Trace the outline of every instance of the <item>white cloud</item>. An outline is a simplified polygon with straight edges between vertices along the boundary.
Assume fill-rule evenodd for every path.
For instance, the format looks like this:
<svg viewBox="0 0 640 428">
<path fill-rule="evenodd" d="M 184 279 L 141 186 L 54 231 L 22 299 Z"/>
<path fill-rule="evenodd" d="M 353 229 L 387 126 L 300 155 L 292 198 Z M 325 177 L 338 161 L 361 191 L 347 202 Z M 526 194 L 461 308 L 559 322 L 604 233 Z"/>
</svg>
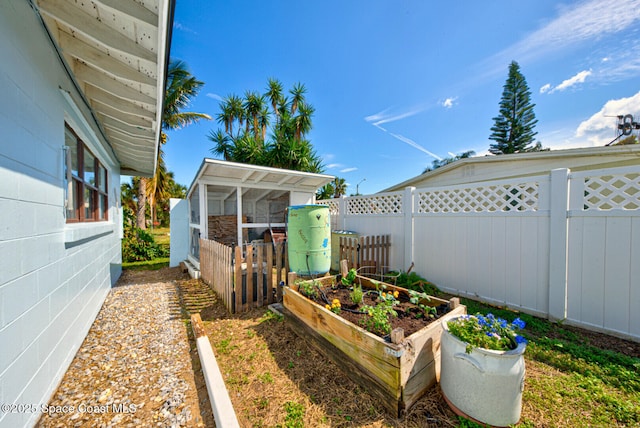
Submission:
<svg viewBox="0 0 640 428">
<path fill-rule="evenodd" d="M 592 74 L 592 70 L 585 70 L 578 73 L 570 78 L 565 80 L 560 84 L 549 92 L 562 91 L 578 84 L 584 83 L 585 79 Z"/>
<path fill-rule="evenodd" d="M 616 135 L 617 120 L 616 116 L 621 115 L 630 114 L 634 115 L 634 121 L 640 119 L 640 91 L 633 96 L 607 101 L 602 109 L 580 124 L 575 133 L 575 138 L 587 143 L 584 145 L 600 146 L 610 142 Z"/>
<path fill-rule="evenodd" d="M 355 167 L 348 167 L 350 168 L 345 168 L 339 171 L 341 173 L 346 173 L 355 171 L 359 168 Z"/>
<path fill-rule="evenodd" d="M 585 70 L 579 72 L 575 75 L 570 78 L 565 80 L 558 85 L 554 87 L 548 83 L 542 86 L 539 90 L 541 94 L 547 93 L 551 94 L 557 91 L 563 91 L 568 88 L 581 84 L 585 82 L 586 78 L 592 75 L 592 70 Z"/>
<path fill-rule="evenodd" d="M 342 167 L 344 165 L 337 163 L 331 163 L 326 166 L 327 169 L 331 169 L 338 168 Z"/>
<path fill-rule="evenodd" d="M 405 111 L 401 112 L 393 112 L 389 113 L 391 107 L 386 109 L 373 115 L 365 117 L 365 121 L 371 123 L 376 126 L 386 123 L 394 122 L 414 115 L 419 113 L 425 110 L 427 108 L 424 106 L 414 106 Z"/>
<path fill-rule="evenodd" d="M 189 33 L 193 34 L 197 34 L 198 33 L 194 30 L 174 20 L 173 27 L 175 29 L 183 31 Z"/>
<path fill-rule="evenodd" d="M 510 47 L 488 58 L 484 63 L 487 70 L 483 77 L 492 77 L 503 73 L 508 63 L 514 59 L 520 62 L 533 61 L 552 52 L 556 52 L 576 44 L 614 34 L 627 30 L 640 19 L 640 8 L 635 0 L 611 0 L 606 2 L 599 0 L 583 1 L 574 6 L 560 6 L 558 16 Z M 628 52 L 637 43 L 634 38 L 629 38 L 618 45 L 622 49 Z"/>
<path fill-rule="evenodd" d="M 441 101 L 441 105 L 446 108 L 452 108 L 454 104 L 458 97 L 452 97 L 445 99 L 442 103 Z"/>
<path fill-rule="evenodd" d="M 223 101 L 223 99 L 220 95 L 213 93 L 208 93 L 207 92 L 206 97 L 214 99 L 219 101 Z"/>
</svg>

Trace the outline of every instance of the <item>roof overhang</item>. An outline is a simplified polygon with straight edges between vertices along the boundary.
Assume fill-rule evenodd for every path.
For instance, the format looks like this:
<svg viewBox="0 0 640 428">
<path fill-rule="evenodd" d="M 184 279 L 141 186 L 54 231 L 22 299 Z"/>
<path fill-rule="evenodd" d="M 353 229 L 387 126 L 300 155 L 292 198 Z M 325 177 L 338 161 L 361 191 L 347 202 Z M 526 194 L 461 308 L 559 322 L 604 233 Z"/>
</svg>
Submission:
<svg viewBox="0 0 640 428">
<path fill-rule="evenodd" d="M 174 6 L 174 0 L 93 0 L 85 1 L 63 0 L 30 0 L 39 14 L 66 68 L 108 143 L 115 153 L 123 175 L 153 175 L 155 170 L 162 123 L 162 111 Z"/>
<path fill-rule="evenodd" d="M 231 190 L 235 191 L 238 187 L 245 189 L 252 189 L 256 195 L 267 194 L 271 191 L 292 192 L 290 191 L 314 193 L 321 187 L 334 180 L 335 176 L 246 164 L 238 163 L 214 159 L 205 158 L 202 163 L 193 181 L 190 186 L 187 195 L 191 194 L 196 185 L 201 184 L 210 186 L 214 190 L 222 194 Z"/>
</svg>

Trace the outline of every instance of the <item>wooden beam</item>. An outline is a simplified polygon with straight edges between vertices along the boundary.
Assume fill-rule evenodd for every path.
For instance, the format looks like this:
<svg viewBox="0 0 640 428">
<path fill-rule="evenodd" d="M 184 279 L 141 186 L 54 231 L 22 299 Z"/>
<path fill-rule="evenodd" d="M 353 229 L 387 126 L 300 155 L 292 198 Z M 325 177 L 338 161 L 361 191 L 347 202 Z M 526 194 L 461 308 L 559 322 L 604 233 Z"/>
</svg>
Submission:
<svg viewBox="0 0 640 428">
<path fill-rule="evenodd" d="M 111 74 L 116 77 L 139 83 L 149 85 L 155 87 L 157 83 L 156 79 L 122 62 L 113 56 L 94 47 L 89 45 L 72 35 L 60 30 L 59 35 L 58 42 L 64 52 L 87 63 L 88 63 L 104 72 Z"/>
<path fill-rule="evenodd" d="M 116 120 L 106 116 L 100 115 L 102 123 L 105 127 L 115 128 L 119 130 L 125 134 L 129 136 L 149 139 L 153 140 L 155 137 L 155 132 L 147 129 L 142 129 L 134 126 L 128 125 Z"/>
<path fill-rule="evenodd" d="M 135 20 L 157 27 L 159 23 L 157 14 L 141 5 L 141 4 L 135 1 L 109 0 L 92 0 L 106 7 L 119 13 L 126 15 Z"/>
<path fill-rule="evenodd" d="M 109 136 L 112 143 L 115 148 L 129 156 L 139 158 L 145 160 L 152 156 L 152 150 L 148 149 L 140 149 L 140 146 L 134 142 L 123 140 Z"/>
<path fill-rule="evenodd" d="M 156 105 L 156 98 L 149 96 L 132 87 L 128 86 L 121 82 L 99 71 L 81 63 L 75 60 L 74 72 L 75 76 L 80 80 L 88 83 L 114 95 L 121 98 L 132 101 L 136 101 Z"/>
<path fill-rule="evenodd" d="M 130 125 L 145 128 L 152 130 L 154 129 L 153 123 L 152 121 L 135 115 L 123 113 L 123 112 L 105 104 L 100 103 L 97 101 L 92 101 L 92 106 L 94 110 L 104 115 L 120 121 Z"/>
<path fill-rule="evenodd" d="M 157 53 L 151 51 L 145 48 L 134 40 L 116 31 L 102 22 L 95 16 L 93 16 L 76 7 L 70 2 L 62 0 L 39 0 L 38 4 L 41 11 L 46 14 L 101 44 L 125 54 L 141 58 L 156 63 L 158 62 Z"/>
<path fill-rule="evenodd" d="M 143 145 L 149 144 L 150 140 L 148 137 L 144 137 L 131 135 L 127 133 L 116 127 L 115 127 L 108 124 L 104 126 L 107 131 L 107 133 L 113 137 L 116 137 L 123 141 L 130 141 L 134 142 L 137 141 L 137 144 L 145 146 Z"/>
<path fill-rule="evenodd" d="M 94 86 L 88 85 L 85 89 L 85 94 L 90 100 L 94 100 L 123 112 L 123 113 L 136 115 L 151 120 L 156 120 L 155 109 L 151 110 L 144 106 L 149 105 L 145 103 L 137 104 L 122 99 Z"/>
</svg>

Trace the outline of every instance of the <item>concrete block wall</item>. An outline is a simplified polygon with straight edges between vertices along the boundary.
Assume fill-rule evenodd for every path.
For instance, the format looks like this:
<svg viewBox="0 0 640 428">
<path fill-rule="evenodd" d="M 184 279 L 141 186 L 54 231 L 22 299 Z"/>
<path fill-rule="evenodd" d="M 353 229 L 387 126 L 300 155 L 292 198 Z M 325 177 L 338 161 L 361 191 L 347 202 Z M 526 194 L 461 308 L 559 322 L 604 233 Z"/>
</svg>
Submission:
<svg viewBox="0 0 640 428">
<path fill-rule="evenodd" d="M 3 0 L 0 4 L 0 93 L 0 228 L 0 403 L 41 405 L 47 403 L 85 337 L 110 288 L 121 272 L 119 189 L 120 184 L 119 167 L 82 103 L 74 105 L 73 99 L 79 100 L 74 88 L 34 12 L 25 0 Z M 70 124 L 109 171 L 109 221 L 83 224 L 66 224 L 64 213 L 64 122 Z M 39 413 L 0 413 L 0 427 L 32 426 L 37 421 Z"/>
</svg>

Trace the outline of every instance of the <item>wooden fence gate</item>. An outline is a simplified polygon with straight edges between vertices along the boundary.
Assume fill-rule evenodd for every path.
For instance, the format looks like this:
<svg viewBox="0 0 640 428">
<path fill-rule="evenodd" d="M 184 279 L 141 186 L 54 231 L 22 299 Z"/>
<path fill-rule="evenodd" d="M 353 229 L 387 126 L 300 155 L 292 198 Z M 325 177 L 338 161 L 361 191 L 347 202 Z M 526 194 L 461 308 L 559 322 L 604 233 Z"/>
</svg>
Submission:
<svg viewBox="0 0 640 428">
<path fill-rule="evenodd" d="M 371 274 L 377 273 L 383 274 L 390 270 L 389 264 L 390 240 L 390 235 L 378 235 L 376 236 L 346 237 L 340 237 L 340 260 L 347 260 L 348 268 L 360 269 L 360 273 Z"/>
<path fill-rule="evenodd" d="M 249 244 L 233 248 L 212 240 L 200 239 L 200 268 L 203 281 L 211 287 L 220 297 L 230 313 L 246 312 L 254 308 L 282 301 L 282 282 L 287 283 L 288 261 L 286 243 Z"/>
</svg>

